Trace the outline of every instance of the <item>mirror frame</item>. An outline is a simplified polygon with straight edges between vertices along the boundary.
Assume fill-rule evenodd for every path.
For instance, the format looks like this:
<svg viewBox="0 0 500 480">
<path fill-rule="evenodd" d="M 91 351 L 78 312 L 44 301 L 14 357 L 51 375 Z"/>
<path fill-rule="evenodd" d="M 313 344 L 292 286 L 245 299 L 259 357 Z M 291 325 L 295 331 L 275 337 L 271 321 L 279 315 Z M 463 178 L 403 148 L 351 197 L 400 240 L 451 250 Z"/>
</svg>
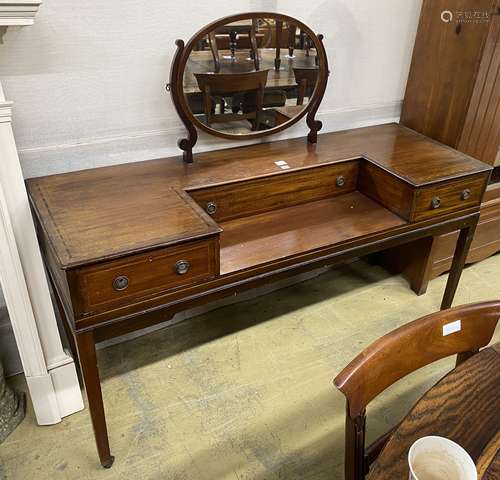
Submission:
<svg viewBox="0 0 500 480">
<path fill-rule="evenodd" d="M 297 19 L 283 14 L 271 12 L 248 12 L 224 17 L 210 23 L 194 34 L 186 44 L 180 39 L 175 41 L 177 48 L 171 67 L 170 76 L 170 81 L 167 85 L 167 91 L 170 91 L 174 105 L 181 120 L 186 128 L 188 134 L 187 138 L 178 139 L 178 146 L 183 152 L 183 158 L 186 163 L 193 163 L 193 157 L 192 149 L 198 138 L 197 128 L 218 137 L 233 140 L 246 140 L 263 137 L 280 132 L 296 123 L 307 114 L 307 124 L 310 130 L 307 139 L 309 143 L 317 143 L 317 133 L 323 125 L 315 116 L 324 94 L 329 74 L 326 52 L 322 41 L 323 35 L 317 35 L 306 25 Z M 318 79 L 313 92 L 308 102 L 300 113 L 286 122 L 273 128 L 241 135 L 221 132 L 209 127 L 198 120 L 190 110 L 184 91 L 184 73 L 190 54 L 201 38 L 219 27 L 236 21 L 255 18 L 270 18 L 284 22 L 291 22 L 307 34 L 314 44 L 318 58 Z"/>
</svg>

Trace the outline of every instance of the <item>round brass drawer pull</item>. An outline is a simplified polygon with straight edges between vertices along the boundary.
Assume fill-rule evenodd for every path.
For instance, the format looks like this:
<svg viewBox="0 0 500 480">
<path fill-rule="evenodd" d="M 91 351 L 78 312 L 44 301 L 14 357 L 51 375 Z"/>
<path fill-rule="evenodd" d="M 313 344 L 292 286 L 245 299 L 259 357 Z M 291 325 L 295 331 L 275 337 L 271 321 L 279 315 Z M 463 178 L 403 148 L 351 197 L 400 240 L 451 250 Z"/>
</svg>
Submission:
<svg viewBox="0 0 500 480">
<path fill-rule="evenodd" d="M 178 275 L 182 275 L 187 273 L 190 267 L 190 265 L 189 261 L 185 260 L 180 260 L 176 262 L 175 266 L 175 270 Z"/>
<path fill-rule="evenodd" d="M 461 196 L 462 200 L 466 200 L 470 198 L 471 194 L 471 193 L 470 189 L 464 189 Z"/>
<path fill-rule="evenodd" d="M 128 287 L 129 283 L 129 281 L 128 277 L 122 275 L 117 277 L 113 280 L 113 287 L 116 291 L 120 291 L 124 290 Z"/>
<path fill-rule="evenodd" d="M 345 184 L 345 177 L 341 175 L 340 175 L 336 177 L 336 186 L 339 187 L 343 187 Z"/>
<path fill-rule="evenodd" d="M 441 199 L 438 197 L 433 197 L 431 202 L 433 210 L 439 208 L 441 205 Z"/>
<path fill-rule="evenodd" d="M 213 215 L 215 214 L 217 210 L 217 206 L 215 202 L 208 202 L 206 206 L 206 211 L 209 215 Z"/>
</svg>

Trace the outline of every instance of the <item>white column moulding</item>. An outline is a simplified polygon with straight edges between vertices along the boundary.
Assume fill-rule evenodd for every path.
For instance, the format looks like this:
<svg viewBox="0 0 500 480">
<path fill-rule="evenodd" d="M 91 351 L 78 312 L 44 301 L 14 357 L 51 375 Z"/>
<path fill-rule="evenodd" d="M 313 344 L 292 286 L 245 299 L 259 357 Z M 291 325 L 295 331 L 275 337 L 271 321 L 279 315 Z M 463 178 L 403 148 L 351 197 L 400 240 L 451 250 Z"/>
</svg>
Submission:
<svg viewBox="0 0 500 480">
<path fill-rule="evenodd" d="M 9 26 L 24 26 L 33 25 L 35 16 L 42 2 L 41 1 L 25 0 L 18 0 L 15 2 L 3 0 L 0 0 L 0 43 L 2 43 L 3 36 Z"/>
<path fill-rule="evenodd" d="M 65 416 L 84 408 L 73 358 L 63 349 L 51 300 L 46 276 L 37 240 L 11 124 L 12 102 L 6 101 L 0 82 L 0 241 L 0 275 L 10 317 L 38 423 L 44 425 L 57 423 Z M 40 2 L 21 0 L 10 2 L 0 0 L 0 27 L 31 25 Z"/>
</svg>

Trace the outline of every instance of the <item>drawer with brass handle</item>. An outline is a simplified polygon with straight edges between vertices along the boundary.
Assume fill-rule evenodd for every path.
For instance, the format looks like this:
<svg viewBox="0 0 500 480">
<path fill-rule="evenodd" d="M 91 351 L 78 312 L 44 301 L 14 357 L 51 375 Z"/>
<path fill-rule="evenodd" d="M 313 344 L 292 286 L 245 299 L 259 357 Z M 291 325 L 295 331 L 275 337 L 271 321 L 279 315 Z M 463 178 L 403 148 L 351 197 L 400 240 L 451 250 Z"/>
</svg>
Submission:
<svg viewBox="0 0 500 480">
<path fill-rule="evenodd" d="M 133 255 L 83 268 L 76 272 L 76 282 L 72 285 L 77 288 L 81 311 L 86 313 L 106 310 L 110 308 L 114 308 L 173 290 L 195 283 L 213 278 L 218 274 L 218 242 L 216 238 L 205 240 L 201 240 Z"/>
<path fill-rule="evenodd" d="M 486 177 L 481 175 L 444 182 L 440 184 L 422 188 L 416 192 L 415 207 L 413 214 L 413 220 L 417 221 L 452 212 L 462 209 L 479 205 L 485 185 Z"/>
</svg>

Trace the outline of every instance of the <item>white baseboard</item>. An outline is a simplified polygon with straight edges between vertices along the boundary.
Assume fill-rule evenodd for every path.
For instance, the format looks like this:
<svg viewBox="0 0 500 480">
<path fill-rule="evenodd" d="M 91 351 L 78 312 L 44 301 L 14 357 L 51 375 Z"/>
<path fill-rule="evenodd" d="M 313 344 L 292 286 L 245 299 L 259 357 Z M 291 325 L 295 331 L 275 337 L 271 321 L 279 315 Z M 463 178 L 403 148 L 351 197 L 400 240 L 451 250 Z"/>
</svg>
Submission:
<svg viewBox="0 0 500 480">
<path fill-rule="evenodd" d="M 39 376 L 26 376 L 26 381 L 34 408 L 35 417 L 39 425 L 52 425 L 60 422 L 61 418 L 58 404 L 53 385 L 51 375 L 49 373 Z"/>
<path fill-rule="evenodd" d="M 58 406 L 60 416 L 65 417 L 78 411 L 83 410 L 84 406 L 80 389 L 78 383 L 75 384 L 74 379 L 77 376 L 74 362 L 72 360 L 68 363 L 52 368 L 49 367 L 49 371 L 52 381 Z M 68 357 L 71 358 L 71 357 L 68 352 Z"/>
<path fill-rule="evenodd" d="M 177 156 L 181 153 L 177 146 L 177 140 L 185 135 L 185 129 L 174 119 L 172 128 L 158 131 L 138 132 L 130 132 L 121 136 L 94 138 L 84 138 L 72 143 L 40 146 L 31 148 L 20 147 L 19 151 L 24 177 L 27 178 L 110 165 Z M 322 133 L 398 121 L 401 108 L 401 101 L 379 104 L 364 105 L 351 108 L 341 108 L 328 111 L 320 111 L 318 117 L 323 123 Z M 244 142 L 231 142 L 200 132 L 198 143 L 195 148 L 195 152 L 199 152 L 230 147 L 244 144 Z M 265 141 L 299 137 L 307 134 L 308 130 L 305 121 L 301 122 L 280 134 L 258 140 Z"/>
</svg>

